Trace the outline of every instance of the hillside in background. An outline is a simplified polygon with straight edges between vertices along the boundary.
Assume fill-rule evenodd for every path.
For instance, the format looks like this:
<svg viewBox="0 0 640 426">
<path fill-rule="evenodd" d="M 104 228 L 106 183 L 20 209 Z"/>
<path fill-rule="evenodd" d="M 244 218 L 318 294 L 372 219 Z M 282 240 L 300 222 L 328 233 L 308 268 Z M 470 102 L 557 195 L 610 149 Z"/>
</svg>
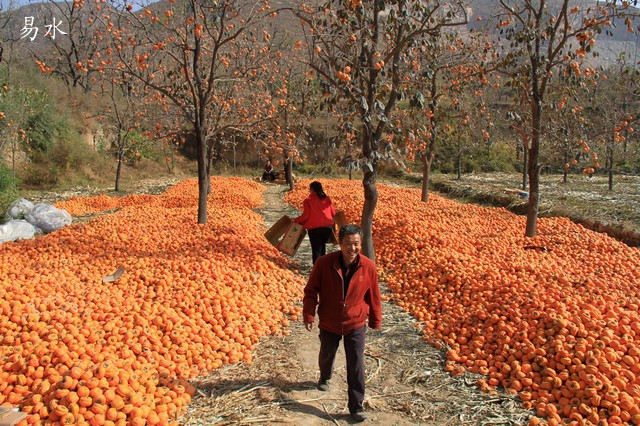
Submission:
<svg viewBox="0 0 640 426">
<path fill-rule="evenodd" d="M 0 28 L 2 32 L 2 59 L 0 76 L 10 89 L 6 94 L 35 93 L 48 103 L 39 113 L 16 109 L 10 117 L 23 117 L 30 113 L 33 122 L 48 124 L 44 128 L 51 128 L 50 124 L 59 121 L 56 139 L 70 141 L 70 135 L 82 142 L 82 148 L 105 157 L 111 165 L 114 161 L 113 148 L 114 132 L 108 128 L 109 124 L 97 117 L 104 103 L 99 97 L 98 88 L 90 83 L 88 90 L 69 90 L 58 75 L 43 75 L 34 64 L 36 57 L 64 57 L 63 53 L 56 52 L 51 39 L 44 37 L 45 27 L 55 19 L 58 23 L 63 20 L 65 3 L 45 2 L 24 5 L 0 14 Z M 512 172 L 519 171 L 521 166 L 516 149 L 517 141 L 501 113 L 497 112 L 494 117 L 496 124 L 491 141 L 474 141 L 475 135 L 470 135 L 469 140 L 473 145 L 461 160 L 463 173 L 481 171 L 487 172 L 498 171 Z M 306 167 L 314 167 L 319 164 L 322 170 L 342 167 L 337 165 L 343 150 L 339 142 L 339 131 L 329 113 L 321 111 L 308 120 L 314 130 L 314 137 L 306 149 L 309 163 Z M 617 23 L 610 36 L 602 34 L 594 48 L 600 55 L 593 60 L 605 68 L 614 64 L 621 53 L 626 52 L 630 62 L 637 64 L 640 45 L 638 35 L 640 31 L 628 32 L 622 23 Z M 279 32 L 272 42 L 288 39 L 286 46 L 291 46 L 291 40 L 300 40 L 304 36 L 299 20 L 285 9 L 296 6 L 297 0 L 272 0 L 271 9 L 281 11 L 272 22 Z M 499 31 L 495 24 L 499 3 L 492 0 L 470 0 L 467 12 L 469 16 L 468 31 L 485 31 L 498 37 Z M 49 187 L 55 186 L 67 170 L 71 170 L 71 153 L 60 155 L 50 152 L 47 167 L 33 167 L 38 173 L 20 175 L 21 182 L 36 187 L 43 170 L 49 170 L 50 179 L 46 182 Z M 640 161 L 635 153 L 638 145 L 637 136 L 632 136 L 629 153 L 625 150 L 625 158 L 616 157 L 620 171 L 631 173 L 640 169 Z M 455 170 L 453 141 L 449 145 L 440 147 L 435 164 L 436 170 L 447 174 Z M 79 20 L 88 35 L 99 25 L 90 13 L 105 13 L 107 6 L 101 3 L 101 11 L 95 12 L 95 1 L 86 1 Z M 263 159 L 254 147 L 244 147 L 245 152 L 238 152 L 238 165 L 253 167 Z M 21 36 L 27 17 L 32 17 L 39 32 L 32 40 Z M 564 164 L 556 152 L 548 152 L 545 160 L 558 171 Z M 217 159 L 228 166 L 235 159 L 230 151 L 221 146 Z M 35 164 L 26 152 L 17 152 L 17 163 Z M 169 6 L 168 0 L 163 0 L 149 5 L 152 9 L 161 10 Z M 484 96 L 495 106 L 502 100 L 491 99 L 501 95 L 487 91 Z M 69 23 L 62 22 L 59 30 L 79 35 L 68 27 Z M 68 43 L 69 37 L 58 33 L 57 43 Z M 46 102 L 32 96 L 31 105 L 42 106 Z M 0 148 L 10 149 L 9 137 L 3 138 Z M 591 2 L 576 0 L 585 10 Z M 105 175 L 94 171 L 86 176 L 90 180 L 97 175 Z M 54 108 L 61 119 L 47 115 Z M 159 152 L 154 155 L 163 163 L 165 155 Z M 560 4 L 560 0 L 549 0 L 550 7 Z M 71 68 L 75 68 L 78 59 L 70 58 Z M 64 157 L 63 167 L 57 165 L 58 157 Z M 38 127 L 32 124 L 24 129 L 28 131 Z M 84 150 L 81 161 L 88 164 Z M 420 165 L 414 164 L 409 167 L 418 170 Z M 85 81 L 90 80 L 89 75 L 83 75 Z M 22 125 L 14 122 L 12 129 Z M 64 148 L 73 151 L 75 145 Z M 85 167 L 94 170 L 104 170 L 100 168 Z M 11 132 L 7 126 L 5 136 Z M 87 46 L 96 44 L 90 41 Z"/>
<path fill-rule="evenodd" d="M 607 67 L 615 64 L 622 53 L 626 54 L 629 61 L 637 65 L 640 60 L 640 19 L 636 18 L 635 32 L 631 33 L 627 31 L 627 27 L 622 20 L 613 20 L 613 27 L 608 29 L 610 34 L 603 33 L 597 37 L 597 42 L 593 49 L 597 56 L 588 56 L 587 60 L 591 65 L 599 67 Z M 481 30 L 498 35 L 498 31 L 493 18 L 499 14 L 500 10 L 499 2 L 491 0 L 470 0 L 468 9 L 469 19 L 468 29 L 476 31 Z M 585 0 L 576 0 L 570 4 L 579 6 L 584 12 L 594 5 L 595 1 Z M 561 4 L 561 0 L 551 0 L 547 2 L 550 8 L 557 7 Z M 640 15 L 640 9 L 633 7 L 636 15 Z"/>
<path fill-rule="evenodd" d="M 24 2 L 14 2 L 11 10 L 5 5 L 0 20 L 8 21 L 3 29 L 3 42 L 12 44 L 15 52 L 19 55 L 27 49 L 40 53 L 44 49 L 49 47 L 50 40 L 43 37 L 45 31 L 44 24 L 51 24 L 54 17 L 58 22 L 64 17 L 54 2 L 31 3 L 20 5 Z M 589 60 L 592 65 L 607 67 L 615 63 L 622 53 L 626 53 L 628 59 L 636 64 L 640 61 L 640 19 L 637 18 L 636 31 L 632 33 L 627 31 L 627 27 L 623 22 L 614 20 L 614 26 L 609 29 L 610 34 L 601 34 L 594 49 L 598 57 L 590 57 Z M 498 31 L 495 25 L 495 18 L 501 10 L 498 2 L 490 0 L 469 0 L 467 11 L 469 19 L 468 30 L 475 31 L 483 30 L 497 35 Z M 274 23 L 280 33 L 296 39 L 303 35 L 298 20 L 289 12 L 283 11 L 275 18 Z M 25 17 L 34 17 L 35 25 L 40 26 L 40 34 L 32 41 L 21 37 L 21 31 L 25 25 Z M 273 10 L 285 9 L 296 5 L 296 0 L 275 0 L 270 3 Z M 587 10 L 595 2 L 587 0 L 576 0 L 573 4 L 579 5 L 582 10 Z M 162 9 L 167 0 L 150 3 L 148 7 Z M 560 4 L 560 0 L 550 0 L 550 7 Z M 63 22 L 60 28 L 67 31 L 69 26 Z M 134 2 L 136 8 L 140 8 L 139 2 Z M 634 8 L 639 16 L 640 9 Z"/>
</svg>

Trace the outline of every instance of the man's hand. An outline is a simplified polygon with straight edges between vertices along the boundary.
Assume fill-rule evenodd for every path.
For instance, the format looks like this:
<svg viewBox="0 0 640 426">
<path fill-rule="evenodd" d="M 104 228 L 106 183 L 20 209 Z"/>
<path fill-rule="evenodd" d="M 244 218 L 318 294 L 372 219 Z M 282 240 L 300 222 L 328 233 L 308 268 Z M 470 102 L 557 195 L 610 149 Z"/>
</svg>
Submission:
<svg viewBox="0 0 640 426">
<path fill-rule="evenodd" d="M 305 322 L 304 324 L 306 329 L 309 331 L 311 331 L 313 328 L 313 323 L 311 322 Z"/>
</svg>

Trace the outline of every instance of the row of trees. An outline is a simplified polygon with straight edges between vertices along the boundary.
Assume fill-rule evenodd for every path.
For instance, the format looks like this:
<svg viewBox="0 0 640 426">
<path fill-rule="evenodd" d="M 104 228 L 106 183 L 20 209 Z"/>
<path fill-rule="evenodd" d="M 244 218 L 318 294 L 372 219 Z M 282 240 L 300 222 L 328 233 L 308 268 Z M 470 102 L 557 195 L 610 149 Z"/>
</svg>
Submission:
<svg viewBox="0 0 640 426">
<path fill-rule="evenodd" d="M 526 166 L 523 181 L 529 190 L 526 236 L 535 236 L 538 210 L 541 148 L 563 154 L 566 171 L 575 162 L 582 162 L 587 170 L 600 165 L 592 144 L 601 140 L 605 147 L 605 165 L 612 174 L 614 145 L 626 142 L 638 117 L 637 64 L 624 61 L 606 71 L 590 67 L 587 60 L 597 38 L 617 24 L 634 30 L 634 2 L 603 1 L 588 5 L 576 0 L 500 1 L 487 21 L 486 31 L 471 31 L 467 5 L 463 0 L 443 2 L 411 0 L 302 3 L 274 11 L 267 1 L 252 2 L 189 0 L 170 0 L 139 9 L 128 3 L 80 0 L 50 4 L 68 21 L 68 36 L 52 39 L 50 48 L 31 49 L 42 71 L 63 78 L 70 92 L 100 93 L 104 108 L 100 115 L 113 125 L 119 161 L 123 158 L 129 137 L 140 129 L 174 143 L 189 133 L 196 141 L 199 188 L 198 223 L 206 223 L 206 204 L 211 160 L 223 146 L 258 142 L 265 157 L 279 156 L 289 169 L 302 157 L 314 131 L 309 125 L 322 109 L 333 116 L 344 147 L 343 163 L 349 170 L 362 169 L 365 200 L 362 216 L 365 255 L 375 259 L 371 236 L 373 216 L 377 201 L 376 175 L 380 162 L 389 161 L 402 165 L 419 160 L 423 173 L 422 201 L 428 201 L 430 171 L 442 140 L 454 141 L 458 163 L 471 139 L 478 139 L 489 147 L 502 126 L 517 136 Z M 629 90 L 601 90 L 611 83 Z M 509 98 L 505 103 L 495 99 L 494 92 Z"/>
<path fill-rule="evenodd" d="M 335 102 L 348 102 L 360 129 L 361 155 L 366 167 L 363 182 L 365 194 L 362 222 L 365 239 L 364 253 L 370 256 L 374 254 L 370 237 L 373 214 L 377 200 L 375 180 L 377 164 L 390 152 L 391 136 L 398 131 L 406 113 L 398 108 L 399 98 L 412 94 L 412 105 L 419 109 L 419 118 L 409 121 L 407 144 L 418 152 L 423 160 L 423 201 L 427 201 L 429 173 L 440 131 L 447 113 L 450 119 L 461 119 L 458 128 L 467 124 L 472 113 L 480 114 L 480 124 L 486 108 L 481 99 L 474 107 L 461 108 L 459 93 L 472 92 L 482 99 L 484 88 L 492 84 L 508 87 L 514 97 L 512 117 L 521 137 L 526 158 L 529 195 L 525 235 L 535 236 L 538 211 L 540 170 L 542 166 L 539 161 L 543 132 L 553 109 L 565 111 L 567 98 L 589 84 L 597 85 L 598 73 L 592 68 L 584 68 L 584 61 L 599 34 L 611 27 L 615 19 L 632 29 L 634 13 L 629 2 L 599 2 L 581 9 L 580 2 L 567 0 L 526 2 L 501 0 L 493 21 L 501 29 L 498 37 L 474 37 L 455 30 L 468 24 L 466 4 L 461 1 L 443 2 L 396 1 L 368 3 L 356 0 L 345 4 L 329 1 L 316 8 L 302 7 L 295 12 L 309 28 L 309 37 L 318 55 L 309 58 L 313 68 L 336 91 Z M 630 131 L 630 123 L 639 119 L 624 111 L 609 115 L 603 134 L 611 134 L 620 141 L 622 131 Z M 553 90 L 568 90 L 558 105 L 551 105 L 547 100 Z M 444 95 L 450 100 L 448 111 L 440 107 Z M 490 117 L 482 134 L 489 140 Z M 582 139 L 583 153 L 591 149 Z M 584 111 L 578 106 L 572 110 L 575 115 Z"/>
</svg>

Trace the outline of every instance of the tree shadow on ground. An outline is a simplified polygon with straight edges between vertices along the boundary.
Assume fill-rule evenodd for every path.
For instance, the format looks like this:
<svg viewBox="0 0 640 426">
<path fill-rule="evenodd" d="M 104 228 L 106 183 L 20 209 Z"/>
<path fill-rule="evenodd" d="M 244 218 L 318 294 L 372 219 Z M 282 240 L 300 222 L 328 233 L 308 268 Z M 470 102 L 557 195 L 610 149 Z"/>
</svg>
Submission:
<svg viewBox="0 0 640 426">
<path fill-rule="evenodd" d="M 206 378 L 199 383 L 193 383 L 199 391 L 209 397 L 220 397 L 234 393 L 245 393 L 262 388 L 273 388 L 281 393 L 285 393 L 293 391 L 306 391 L 316 388 L 316 383 L 312 381 L 302 381 L 296 382 L 283 379 L 280 375 L 275 377 L 265 378 L 265 380 L 218 380 Z"/>
<path fill-rule="evenodd" d="M 349 414 L 341 413 L 330 413 L 330 412 L 319 408 L 311 404 L 297 401 L 286 397 L 286 394 L 283 398 L 284 402 L 283 407 L 289 411 L 302 414 L 314 416 L 324 420 L 333 421 L 343 421 L 349 424 L 354 424 L 359 423 L 352 419 Z"/>
<path fill-rule="evenodd" d="M 348 413 L 340 412 L 332 412 L 324 408 L 323 397 L 297 400 L 291 396 L 291 392 L 303 392 L 316 389 L 316 381 L 290 381 L 278 375 L 264 380 L 205 380 L 199 383 L 194 383 L 200 396 L 209 399 L 219 401 L 223 399 L 231 399 L 242 398 L 251 392 L 253 397 L 267 405 L 275 404 L 292 413 L 297 413 L 316 417 L 320 419 L 332 422 L 344 422 L 348 424 L 358 424 Z"/>
</svg>

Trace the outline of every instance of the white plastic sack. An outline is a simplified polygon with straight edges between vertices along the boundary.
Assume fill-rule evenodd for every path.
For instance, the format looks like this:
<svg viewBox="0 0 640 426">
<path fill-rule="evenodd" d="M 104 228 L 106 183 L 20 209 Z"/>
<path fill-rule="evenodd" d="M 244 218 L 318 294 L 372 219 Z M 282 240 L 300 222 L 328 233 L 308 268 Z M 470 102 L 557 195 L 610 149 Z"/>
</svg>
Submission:
<svg viewBox="0 0 640 426">
<path fill-rule="evenodd" d="M 25 219 L 34 226 L 42 230 L 43 233 L 50 233 L 72 223 L 72 216 L 65 210 L 58 209 L 52 205 L 46 204 L 37 204 L 25 215 Z"/>
<path fill-rule="evenodd" d="M 18 219 L 24 219 L 25 215 L 35 206 L 31 201 L 23 198 L 16 201 L 10 205 L 6 213 L 9 220 Z"/>
<path fill-rule="evenodd" d="M 0 226 L 0 243 L 3 243 L 20 239 L 29 239 L 33 238 L 37 230 L 33 225 L 28 222 L 24 220 L 13 220 L 1 225 Z"/>
</svg>

